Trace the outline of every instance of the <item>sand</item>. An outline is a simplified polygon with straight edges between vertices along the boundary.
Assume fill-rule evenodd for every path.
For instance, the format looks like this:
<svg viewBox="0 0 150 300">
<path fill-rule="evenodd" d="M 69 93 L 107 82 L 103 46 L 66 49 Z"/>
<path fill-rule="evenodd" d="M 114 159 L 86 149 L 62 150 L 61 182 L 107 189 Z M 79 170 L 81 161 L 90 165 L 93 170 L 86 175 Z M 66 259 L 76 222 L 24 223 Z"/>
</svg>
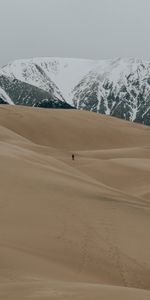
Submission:
<svg viewBox="0 0 150 300">
<path fill-rule="evenodd" d="M 150 174 L 150 128 L 145 126 L 136 124 L 90 112 L 71 110 L 50 110 L 0 105 L 0 254 L 0 299 L 5 300 L 37 299 L 39 300 L 52 299 L 115 300 L 123 300 L 127 299 L 144 300 L 150 299 Z M 75 156 L 75 161 L 70 160 L 73 152 Z"/>
</svg>

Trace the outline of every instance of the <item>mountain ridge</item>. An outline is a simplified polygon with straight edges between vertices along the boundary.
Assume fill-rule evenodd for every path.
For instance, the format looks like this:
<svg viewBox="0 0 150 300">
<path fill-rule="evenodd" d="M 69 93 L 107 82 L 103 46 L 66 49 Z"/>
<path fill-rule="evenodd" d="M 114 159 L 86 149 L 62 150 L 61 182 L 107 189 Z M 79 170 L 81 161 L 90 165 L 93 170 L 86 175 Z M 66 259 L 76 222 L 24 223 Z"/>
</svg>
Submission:
<svg viewBox="0 0 150 300">
<path fill-rule="evenodd" d="M 55 57 L 47 58 L 43 57 L 39 58 L 16 60 L 0 69 L 0 76 L 9 77 L 11 81 L 15 79 L 29 84 L 51 94 L 51 100 L 56 98 L 60 101 L 66 103 L 79 109 L 88 110 L 117 117 L 136 122 L 142 123 L 146 125 L 150 125 L 150 62 L 135 58 L 121 58 L 105 60 L 80 59 L 74 58 L 72 59 Z M 0 80 L 0 87 L 1 85 L 1 78 Z"/>
</svg>

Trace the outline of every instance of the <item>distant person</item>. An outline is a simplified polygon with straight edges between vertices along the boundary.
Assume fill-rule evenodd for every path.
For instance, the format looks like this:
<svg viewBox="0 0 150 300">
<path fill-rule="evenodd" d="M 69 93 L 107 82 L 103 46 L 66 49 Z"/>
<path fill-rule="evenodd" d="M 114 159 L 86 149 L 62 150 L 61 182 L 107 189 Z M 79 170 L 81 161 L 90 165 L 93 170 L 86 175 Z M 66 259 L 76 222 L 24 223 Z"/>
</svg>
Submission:
<svg viewBox="0 0 150 300">
<path fill-rule="evenodd" d="M 72 159 L 74 162 L 75 158 L 75 155 L 73 153 L 72 155 Z"/>
</svg>

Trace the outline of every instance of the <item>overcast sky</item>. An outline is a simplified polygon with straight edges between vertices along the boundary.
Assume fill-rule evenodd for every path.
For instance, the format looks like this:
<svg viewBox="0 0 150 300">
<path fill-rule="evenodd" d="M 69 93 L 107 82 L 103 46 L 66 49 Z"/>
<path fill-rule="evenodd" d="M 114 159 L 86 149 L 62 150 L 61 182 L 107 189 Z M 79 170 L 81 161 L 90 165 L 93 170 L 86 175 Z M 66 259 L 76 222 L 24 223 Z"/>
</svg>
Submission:
<svg viewBox="0 0 150 300">
<path fill-rule="evenodd" d="M 0 65 L 3 65 L 15 59 L 42 56 L 51 56 L 72 57 L 91 58 L 98 59 L 120 57 L 137 57 L 150 60 L 150 0 L 0 0 Z"/>
</svg>

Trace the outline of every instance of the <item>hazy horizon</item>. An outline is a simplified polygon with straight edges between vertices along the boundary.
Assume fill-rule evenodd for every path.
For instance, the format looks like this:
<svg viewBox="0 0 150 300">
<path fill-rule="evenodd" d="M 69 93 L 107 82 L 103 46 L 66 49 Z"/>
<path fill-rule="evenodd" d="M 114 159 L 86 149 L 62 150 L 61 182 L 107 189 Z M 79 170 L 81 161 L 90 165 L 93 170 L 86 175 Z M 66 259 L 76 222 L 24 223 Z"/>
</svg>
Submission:
<svg viewBox="0 0 150 300">
<path fill-rule="evenodd" d="M 149 18 L 150 4 L 149 0 L 125 0 L 116 0 L 112 2 L 112 0 L 81 0 L 83 1 L 75 0 L 25 0 L 0 0 L 1 10 L 1 16 L 0 23 L 1 33 L 0 38 L 1 44 L 0 67 L 16 59 L 22 59 L 36 57 L 60 57 L 90 59 L 111 59 L 121 57 L 132 57 L 146 60 L 150 60 L 150 47 L 149 32 L 150 22 Z"/>
</svg>

